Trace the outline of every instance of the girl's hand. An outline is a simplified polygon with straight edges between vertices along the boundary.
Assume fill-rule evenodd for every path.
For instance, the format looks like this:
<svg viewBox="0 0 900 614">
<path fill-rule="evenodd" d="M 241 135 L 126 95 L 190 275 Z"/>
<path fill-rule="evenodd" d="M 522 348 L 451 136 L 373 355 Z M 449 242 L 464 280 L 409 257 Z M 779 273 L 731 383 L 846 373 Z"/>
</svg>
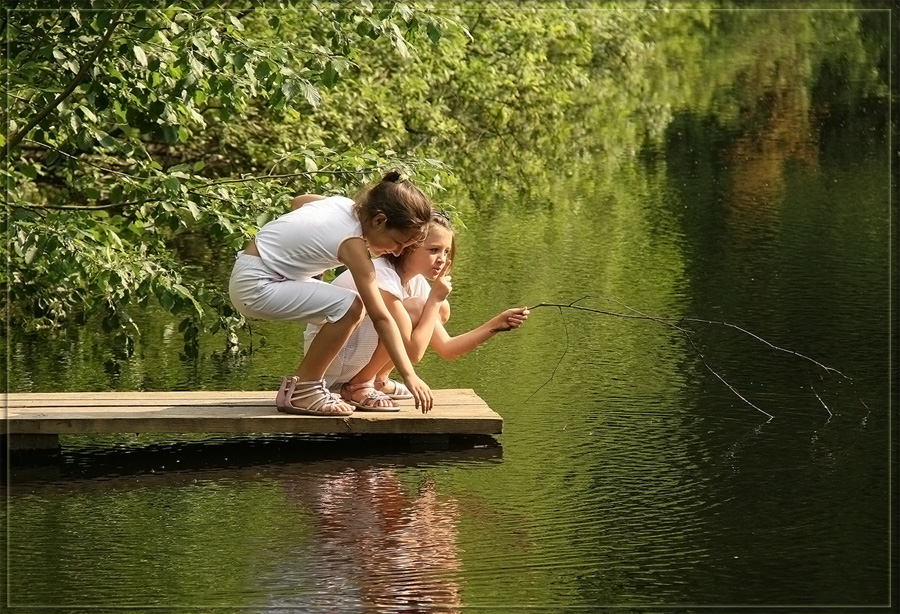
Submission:
<svg viewBox="0 0 900 614">
<path fill-rule="evenodd" d="M 431 288 L 430 294 L 438 303 L 446 300 L 452 290 L 451 278 L 448 274 L 450 266 L 452 262 L 448 260 L 434 281 Z"/>
<path fill-rule="evenodd" d="M 527 319 L 530 312 L 526 307 L 509 309 L 500 314 L 493 319 L 491 328 L 491 332 L 505 332 L 517 328 L 523 324 Z"/>
<path fill-rule="evenodd" d="M 427 384 L 417 376 L 415 375 L 404 379 L 404 383 L 413 395 L 414 401 L 416 408 L 421 407 L 423 413 L 429 412 L 433 406 L 433 393 Z"/>
</svg>

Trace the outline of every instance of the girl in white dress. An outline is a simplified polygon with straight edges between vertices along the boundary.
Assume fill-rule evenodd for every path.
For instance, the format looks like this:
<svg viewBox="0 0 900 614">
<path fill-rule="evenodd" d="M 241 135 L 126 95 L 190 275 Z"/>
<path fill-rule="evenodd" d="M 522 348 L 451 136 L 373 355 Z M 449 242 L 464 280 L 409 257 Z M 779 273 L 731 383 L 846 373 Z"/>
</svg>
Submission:
<svg viewBox="0 0 900 614">
<path fill-rule="evenodd" d="M 450 308 L 447 298 L 452 289 L 449 271 L 455 251 L 454 233 L 448 217 L 441 213 L 433 213 L 424 243 L 406 249 L 399 256 L 386 254 L 374 261 L 378 284 L 387 309 L 396 322 L 410 360 L 417 364 L 430 344 L 443 359 L 452 360 L 472 350 L 498 333 L 518 328 L 528 318 L 529 310 L 523 307 L 508 309 L 476 328 L 457 336 L 450 336 L 444 326 L 450 316 Z M 365 318 L 325 373 L 326 384 L 333 389 L 340 389 L 343 398 L 353 401 L 364 401 L 365 407 L 358 408 L 379 411 L 395 411 L 399 408 L 392 400 L 413 398 L 412 390 L 389 377 L 394 365 L 385 345 L 380 342 L 372 323 Z M 350 289 L 354 288 L 353 276 L 345 271 L 331 285 Z M 310 347 L 320 333 L 320 327 L 308 326 L 305 335 L 306 346 Z"/>
<path fill-rule="evenodd" d="M 292 202 L 292 211 L 265 224 L 244 250 L 238 253 L 229 284 L 230 297 L 236 309 L 247 317 L 284 321 L 296 321 L 319 325 L 318 337 L 307 346 L 302 360 L 292 376 L 284 378 L 276 397 L 277 409 L 288 413 L 322 415 L 349 415 L 354 407 L 328 391 L 323 378 L 326 370 L 365 316 L 369 319 L 422 412 L 431 410 L 434 398 L 430 389 L 415 373 L 396 322 L 386 307 L 377 285 L 375 271 L 370 255 L 400 254 L 404 248 L 422 240 L 431 215 L 431 206 L 427 197 L 410 182 L 402 180 L 399 172 L 391 171 L 354 201 L 340 196 L 325 197 L 311 194 L 297 197 Z M 315 277 L 343 263 L 355 282 L 355 291 L 323 282 Z"/>
</svg>

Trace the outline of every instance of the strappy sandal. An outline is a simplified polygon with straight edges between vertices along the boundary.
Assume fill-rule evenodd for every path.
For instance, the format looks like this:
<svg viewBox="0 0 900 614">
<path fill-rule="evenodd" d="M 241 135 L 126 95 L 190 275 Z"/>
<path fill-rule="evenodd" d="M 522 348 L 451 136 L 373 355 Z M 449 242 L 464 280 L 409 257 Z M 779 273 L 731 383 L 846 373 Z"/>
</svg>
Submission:
<svg viewBox="0 0 900 614">
<path fill-rule="evenodd" d="M 347 416 L 353 414 L 353 408 L 347 408 L 343 402 L 328 390 L 324 380 L 302 381 L 296 375 L 283 379 L 280 387 L 276 396 L 276 408 L 283 413 L 322 416 Z M 294 403 L 306 399 L 312 399 L 308 406 L 299 406 Z"/>
<path fill-rule="evenodd" d="M 404 384 L 395 380 L 389 378 L 384 380 L 375 380 L 374 382 L 376 390 L 378 390 L 390 397 L 391 399 L 400 400 L 412 399 L 413 395 Z M 393 392 L 389 393 L 380 389 L 389 383 L 394 383 Z"/>
<path fill-rule="evenodd" d="M 351 404 L 357 409 L 361 411 L 376 411 L 395 412 L 400 410 L 399 406 L 388 395 L 377 390 L 374 386 L 374 380 L 370 380 L 354 384 L 346 383 L 341 386 L 341 396 L 344 402 Z M 363 389 L 371 389 L 358 401 L 352 398 L 353 393 Z M 383 404 L 386 402 L 390 403 L 389 405 Z"/>
</svg>

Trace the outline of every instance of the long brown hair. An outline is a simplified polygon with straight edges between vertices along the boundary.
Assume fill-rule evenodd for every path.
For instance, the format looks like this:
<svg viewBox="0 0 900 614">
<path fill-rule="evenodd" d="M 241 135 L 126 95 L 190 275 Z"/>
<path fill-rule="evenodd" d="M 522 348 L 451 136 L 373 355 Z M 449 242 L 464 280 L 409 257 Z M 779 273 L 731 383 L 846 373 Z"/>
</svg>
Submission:
<svg viewBox="0 0 900 614">
<path fill-rule="evenodd" d="M 355 212 L 365 228 L 380 213 L 385 214 L 387 227 L 403 231 L 414 229 L 419 229 L 424 233 L 431 216 L 432 209 L 430 201 L 426 195 L 410 181 L 402 179 L 400 171 L 392 170 L 386 173 L 380 181 L 364 189 L 355 200 Z"/>
</svg>

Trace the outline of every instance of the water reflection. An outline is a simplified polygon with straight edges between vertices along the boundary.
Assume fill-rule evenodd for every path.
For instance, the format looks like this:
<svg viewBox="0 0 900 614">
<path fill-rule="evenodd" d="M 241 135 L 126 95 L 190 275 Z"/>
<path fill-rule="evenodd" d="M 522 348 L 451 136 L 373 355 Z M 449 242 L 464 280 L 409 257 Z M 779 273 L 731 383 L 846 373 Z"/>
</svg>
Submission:
<svg viewBox="0 0 900 614">
<path fill-rule="evenodd" d="M 741 242 L 757 240 L 779 230 L 779 210 L 785 199 L 789 177 L 786 166 L 793 162 L 800 163 L 808 172 L 817 170 L 819 146 L 807 95 L 801 88 L 777 86 L 759 86 L 763 93 L 752 111 L 747 111 L 748 117 L 741 122 L 754 128 L 736 136 L 733 141 L 722 153 L 728 170 L 727 202 L 729 238 Z M 773 78 L 782 84 L 789 79 L 779 71 Z"/>
<path fill-rule="evenodd" d="M 284 596 L 270 603 L 269 607 L 293 608 L 314 605 L 318 607 L 358 607 L 363 612 L 458 612 L 460 603 L 460 562 L 457 544 L 458 502 L 452 498 L 439 495 L 434 480 L 427 478 L 413 487 L 403 483 L 395 470 L 384 467 L 362 469 L 352 468 L 317 475 L 303 474 L 282 477 L 282 485 L 289 499 L 309 515 L 312 547 L 284 560 L 272 562 L 274 569 L 260 580 L 271 592 Z M 301 586 L 303 595 L 289 597 Z"/>
<path fill-rule="evenodd" d="M 20 605 L 141 607 L 174 605 L 256 608 L 263 612 L 350 607 L 359 612 L 457 612 L 461 601 L 461 554 L 458 542 L 460 503 L 441 489 L 434 474 L 445 469 L 491 465 L 501 458 L 502 448 L 482 442 L 450 450 L 397 453 L 397 442 L 277 437 L 144 446 L 65 448 L 57 462 L 43 466 L 19 466 L 10 471 L 8 489 L 9 564 L 15 583 L 13 602 Z M 60 550 L 52 546 L 61 535 L 93 537 L 89 540 L 75 539 Z M 54 565 L 43 574 L 37 573 L 49 552 L 54 552 Z M 136 575 L 134 567 L 149 559 L 154 564 Z M 192 572 L 175 580 L 171 575 L 188 567 Z M 71 587 L 72 591 L 52 591 L 49 586 Z M 141 576 L 140 587 L 131 579 Z M 233 492 L 238 483 L 243 494 Z"/>
</svg>

